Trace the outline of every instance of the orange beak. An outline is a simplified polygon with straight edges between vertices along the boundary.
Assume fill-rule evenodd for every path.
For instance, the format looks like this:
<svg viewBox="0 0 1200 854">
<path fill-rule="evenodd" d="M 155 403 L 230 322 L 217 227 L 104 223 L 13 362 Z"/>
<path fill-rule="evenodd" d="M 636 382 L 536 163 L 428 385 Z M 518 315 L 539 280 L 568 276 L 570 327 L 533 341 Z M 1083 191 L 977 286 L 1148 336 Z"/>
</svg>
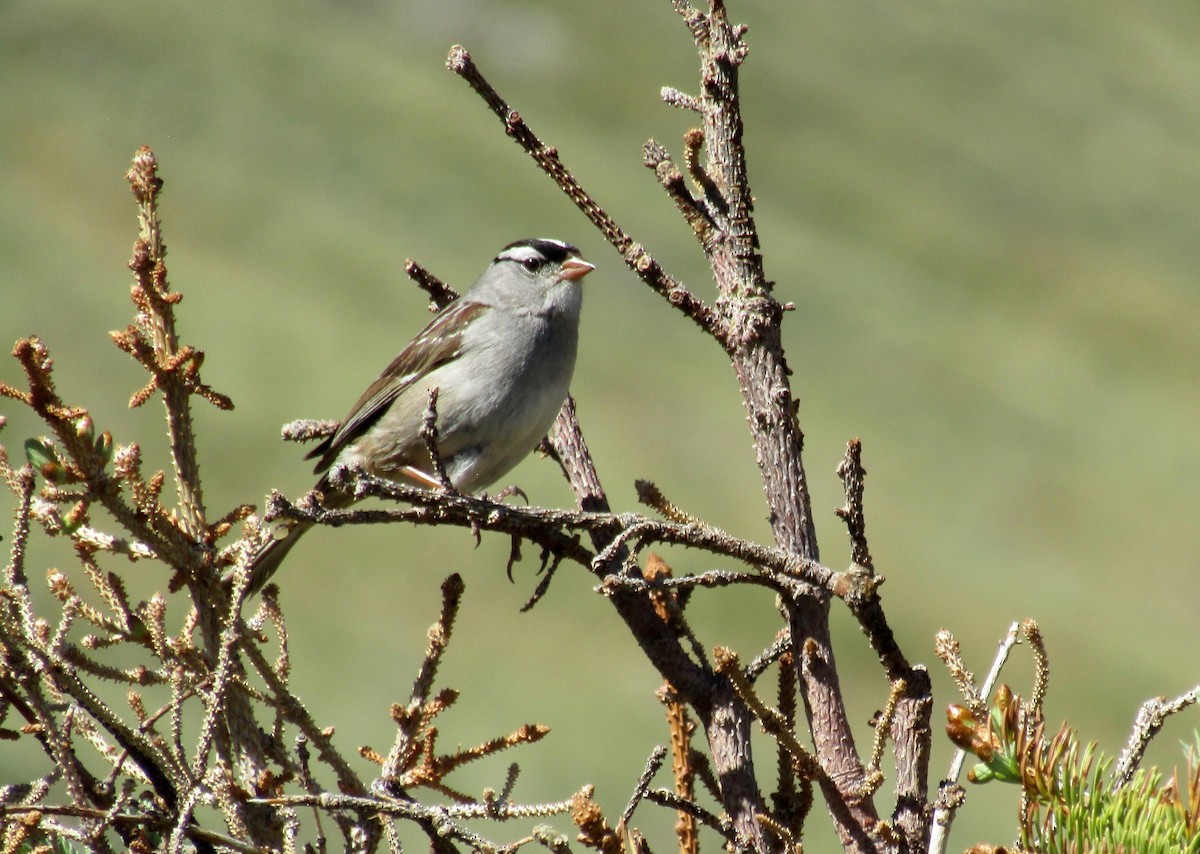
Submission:
<svg viewBox="0 0 1200 854">
<path fill-rule="evenodd" d="M 560 280 L 574 281 L 579 280 L 590 272 L 595 269 L 596 266 L 578 257 L 569 257 L 562 264 L 562 270 L 560 274 Z"/>
</svg>

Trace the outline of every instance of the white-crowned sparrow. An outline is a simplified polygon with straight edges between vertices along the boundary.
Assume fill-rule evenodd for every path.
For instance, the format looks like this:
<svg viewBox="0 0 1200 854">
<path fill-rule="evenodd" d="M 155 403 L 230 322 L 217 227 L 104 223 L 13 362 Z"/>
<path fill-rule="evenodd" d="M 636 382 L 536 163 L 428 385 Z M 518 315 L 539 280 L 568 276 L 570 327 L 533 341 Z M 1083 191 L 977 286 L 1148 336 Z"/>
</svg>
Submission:
<svg viewBox="0 0 1200 854">
<path fill-rule="evenodd" d="M 326 472 L 335 462 L 356 465 L 377 476 L 440 489 L 422 432 L 431 389 L 437 388 L 436 417 L 438 455 L 454 488 L 473 493 L 493 484 L 533 450 L 549 428 L 566 398 L 575 363 L 582 296 L 581 278 L 595 268 L 571 244 L 549 239 L 528 239 L 509 244 L 496 257 L 468 292 L 438 313 L 359 398 L 335 432 L 306 456 L 317 459 L 315 473 Z M 279 527 L 278 537 L 261 550 L 251 564 L 250 592 L 260 589 L 310 524 L 299 523 Z M 344 507 L 351 503 L 350 496 L 334 491 L 323 477 L 317 486 L 326 507 Z"/>
</svg>

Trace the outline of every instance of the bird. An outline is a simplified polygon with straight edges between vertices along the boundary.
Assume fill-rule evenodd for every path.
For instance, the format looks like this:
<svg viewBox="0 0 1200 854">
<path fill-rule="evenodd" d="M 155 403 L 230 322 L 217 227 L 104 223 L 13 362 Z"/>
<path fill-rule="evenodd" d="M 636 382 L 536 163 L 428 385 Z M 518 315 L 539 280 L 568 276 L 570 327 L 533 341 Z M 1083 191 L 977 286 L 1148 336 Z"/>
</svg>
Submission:
<svg viewBox="0 0 1200 854">
<path fill-rule="evenodd" d="M 596 268 L 572 244 L 555 239 L 534 238 L 515 241 L 504 247 L 466 293 L 443 308 L 364 391 L 335 430 L 305 457 L 316 460 L 314 474 L 322 475 L 316 486 L 323 507 L 337 509 L 352 505 L 353 497 L 332 487 L 327 476 L 334 464 L 355 465 L 371 475 L 436 490 L 443 487 L 422 432 L 435 390 L 437 453 L 451 487 L 463 493 L 479 493 L 505 475 L 540 443 L 564 403 L 575 366 L 582 300 L 581 279 Z M 250 559 L 248 595 L 261 589 L 312 523 L 292 520 L 276 527 L 273 538 Z"/>
</svg>

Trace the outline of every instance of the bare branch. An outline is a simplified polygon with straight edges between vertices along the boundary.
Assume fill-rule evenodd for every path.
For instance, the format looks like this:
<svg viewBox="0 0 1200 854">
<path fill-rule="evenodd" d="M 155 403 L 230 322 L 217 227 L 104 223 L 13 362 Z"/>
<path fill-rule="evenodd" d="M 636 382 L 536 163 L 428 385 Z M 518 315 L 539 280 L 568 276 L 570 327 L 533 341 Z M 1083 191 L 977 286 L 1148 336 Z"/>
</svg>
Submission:
<svg viewBox="0 0 1200 854">
<path fill-rule="evenodd" d="M 341 423 L 335 420 L 318 420 L 302 419 L 286 423 L 281 430 L 281 436 L 284 441 L 297 442 L 305 442 L 324 438 L 333 434 Z"/>
<path fill-rule="evenodd" d="M 1124 787 L 1131 781 L 1151 740 L 1161 729 L 1169 717 L 1196 703 L 1200 698 L 1200 685 L 1170 701 L 1162 697 L 1151 698 L 1143 703 L 1136 717 L 1128 742 L 1118 761 L 1112 777 L 1114 788 Z"/>
<path fill-rule="evenodd" d="M 411 259 L 406 259 L 404 267 L 405 273 L 423 290 L 430 295 L 430 310 L 440 310 L 459 297 L 459 293 L 425 268 Z"/>
<path fill-rule="evenodd" d="M 768 708 L 757 695 L 741 669 L 738 656 L 729 649 L 718 647 L 715 651 L 718 671 L 729 677 L 736 691 L 766 732 L 774 738 L 789 754 L 797 771 L 804 777 L 811 780 L 820 780 L 826 776 L 824 771 L 812 754 L 800 744 L 785 718 L 776 710 Z"/>
<path fill-rule="evenodd" d="M 671 160 L 665 148 L 653 140 L 649 140 L 644 147 L 643 160 L 646 166 L 655 172 L 657 178 L 691 228 L 702 246 L 708 247 L 715 238 L 715 224 L 712 217 L 704 205 L 691 194 L 682 173 Z"/>
<path fill-rule="evenodd" d="M 492 111 L 504 124 L 506 133 L 516 141 L 559 186 L 580 209 L 621 255 L 628 267 L 648 285 L 707 332 L 716 335 L 718 330 L 716 316 L 710 307 L 692 294 L 680 283 L 664 271 L 644 247 L 633 240 L 578 182 L 562 163 L 557 150 L 542 143 L 516 111 L 511 109 L 507 103 L 483 76 L 464 47 L 452 46 L 446 66 L 465 80 L 484 100 Z"/>
<path fill-rule="evenodd" d="M 436 480 L 444 491 L 449 492 L 456 491 L 450 479 L 438 448 L 437 405 L 439 390 L 436 386 L 429 389 L 427 406 L 424 414 L 420 437 L 424 442 L 430 458 Z"/>
<path fill-rule="evenodd" d="M 843 461 L 839 465 L 837 471 L 843 482 L 846 498 L 846 505 L 834 512 L 846 522 L 851 542 L 851 561 L 857 566 L 861 567 L 869 573 L 873 573 L 874 569 L 866 537 L 863 498 L 866 472 L 862 465 L 861 457 L 862 449 L 860 440 L 856 438 L 849 442 Z"/>
<path fill-rule="evenodd" d="M 1049 669 L 1048 652 L 1039 625 L 1035 620 L 1026 618 L 1022 623 L 1022 631 L 1025 638 L 1029 643 L 1034 658 L 1035 670 L 1032 691 L 1026 705 L 1026 712 L 1041 715 L 1045 696 L 1048 689 Z"/>
<path fill-rule="evenodd" d="M 165 250 L 157 207 L 158 194 L 163 182 L 157 176 L 158 162 L 152 151 L 144 145 L 137 154 L 127 176 L 139 208 L 140 236 L 135 244 L 130 266 L 136 280 L 132 297 L 139 310 L 138 323 L 128 331 L 132 338 L 148 331 L 152 337 L 153 375 L 157 386 L 163 391 L 169 429 L 170 444 L 183 519 L 191 535 L 198 538 L 205 527 L 205 516 L 190 409 L 190 395 L 198 392 L 223 408 L 232 408 L 232 403 L 198 383 L 198 370 L 204 354 L 179 345 L 175 328 L 173 307 L 181 295 L 169 291 L 165 262 Z"/>
<path fill-rule="evenodd" d="M 647 792 L 650 782 L 660 769 L 667 755 L 668 749 L 660 745 L 655 747 L 647 761 L 646 765 L 635 786 L 630 799 L 618 822 L 618 832 L 627 827 L 637 806 Z"/>
<path fill-rule="evenodd" d="M 618 551 L 633 540 L 639 550 L 655 542 L 696 548 L 740 561 L 758 570 L 772 584 L 786 586 L 800 580 L 831 591 L 845 590 L 839 576 L 826 567 L 803 560 L 783 549 L 765 546 L 738 538 L 704 522 L 683 523 L 653 519 L 635 514 L 618 514 L 513 506 L 482 497 L 425 490 L 380 478 L 337 464 L 328 475 L 331 487 L 354 495 L 355 499 L 374 497 L 412 504 L 407 508 L 329 510 L 312 503 L 292 504 L 276 493 L 268 501 L 267 521 L 282 517 L 331 526 L 370 524 L 389 521 L 429 525 L 446 525 L 518 535 L 597 571 L 614 563 Z M 598 554 L 591 553 L 566 532 L 581 531 L 606 537 L 609 544 Z M 707 573 L 697 582 L 679 578 L 678 586 L 708 585 L 732 579 Z M 604 579 L 608 590 L 620 589 L 625 582 L 610 576 Z M 633 576 L 628 586 L 631 590 L 646 590 L 639 579 Z"/>
<path fill-rule="evenodd" d="M 746 850 L 749 846 L 745 840 L 740 839 L 727 818 L 719 817 L 705 809 L 695 802 L 665 789 L 652 789 L 645 792 L 645 799 L 664 807 L 687 814 L 718 833 L 739 850 Z"/>
<path fill-rule="evenodd" d="M 657 697 L 664 704 L 671 741 L 672 766 L 676 794 L 687 801 L 694 801 L 696 769 L 692 766 L 692 737 L 694 726 L 688 715 L 687 709 L 668 682 L 657 693 Z M 697 854 L 699 846 L 695 817 L 685 811 L 679 811 L 675 829 L 679 844 L 680 854 Z"/>
<path fill-rule="evenodd" d="M 998 649 L 997 654 L 982 686 L 975 690 L 973 675 L 962 665 L 957 642 L 948 630 L 939 631 L 935 651 L 949 669 L 972 712 L 979 708 L 979 719 L 986 717 L 986 698 L 990 695 L 1013 648 L 1019 641 L 1019 624 L 1014 622 L 1010 626 Z M 949 831 L 963 797 L 954 791 L 966 757 L 966 751 L 960 748 L 955 752 L 934 808 L 930 829 L 928 847 L 929 854 L 944 854 L 948 840 Z"/>
<path fill-rule="evenodd" d="M 698 99 L 692 96 L 672 87 L 662 87 L 660 94 L 663 101 L 670 106 L 694 112 L 699 112 L 701 108 Z"/>
</svg>

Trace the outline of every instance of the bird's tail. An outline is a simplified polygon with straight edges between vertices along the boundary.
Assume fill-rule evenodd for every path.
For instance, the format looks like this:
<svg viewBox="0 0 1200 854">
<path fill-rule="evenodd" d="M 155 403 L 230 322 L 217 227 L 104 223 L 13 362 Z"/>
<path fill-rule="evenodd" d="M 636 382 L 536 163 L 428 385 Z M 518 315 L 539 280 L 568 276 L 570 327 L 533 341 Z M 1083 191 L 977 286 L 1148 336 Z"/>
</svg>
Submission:
<svg viewBox="0 0 1200 854">
<path fill-rule="evenodd" d="M 275 537 L 262 548 L 252 559 L 249 566 L 250 576 L 247 595 L 252 595 L 260 591 L 274 574 L 301 536 L 312 527 L 314 522 L 289 520 L 277 523 L 274 529 Z M 353 497 L 329 487 L 323 478 L 316 487 L 320 504 L 326 509 L 344 509 L 353 503 Z M 225 581 L 230 584 L 232 573 L 227 573 Z"/>
<path fill-rule="evenodd" d="M 312 527 L 312 523 L 300 521 L 283 527 L 278 532 L 283 534 L 272 540 L 255 555 L 249 567 L 250 578 L 247 595 L 253 595 L 259 591 L 275 573 L 292 548 L 304 533 Z"/>
</svg>

